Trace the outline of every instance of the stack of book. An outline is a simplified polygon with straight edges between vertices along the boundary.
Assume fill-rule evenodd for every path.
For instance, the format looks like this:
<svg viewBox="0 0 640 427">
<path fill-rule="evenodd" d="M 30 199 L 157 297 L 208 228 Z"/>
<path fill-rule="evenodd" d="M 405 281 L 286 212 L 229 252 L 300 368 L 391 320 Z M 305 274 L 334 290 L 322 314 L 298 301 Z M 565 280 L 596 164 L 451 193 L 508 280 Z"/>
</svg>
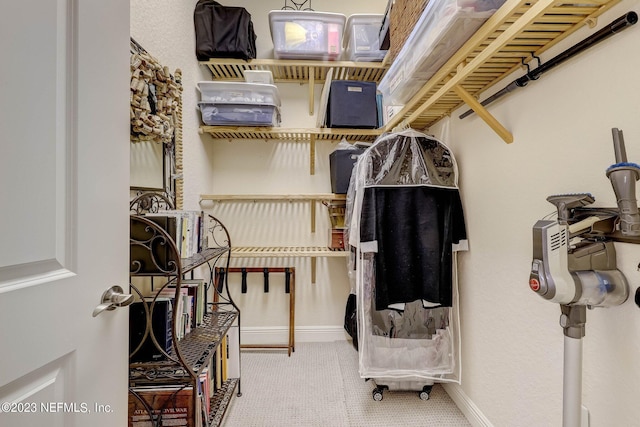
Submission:
<svg viewBox="0 0 640 427">
<path fill-rule="evenodd" d="M 145 217 L 156 223 L 167 232 L 174 241 L 181 258 L 189 258 L 206 248 L 204 219 L 205 215 L 203 211 L 183 210 L 159 210 L 158 212 L 152 213 L 147 213 Z"/>
<path fill-rule="evenodd" d="M 204 320 L 204 316 L 206 312 L 206 289 L 204 279 L 181 280 L 180 295 L 177 301 L 175 300 L 176 296 L 176 286 L 170 284 L 161 290 L 158 295 L 163 297 L 170 298 L 177 313 L 176 318 L 177 319 L 176 330 L 177 339 L 180 340 L 194 328 L 201 325 Z"/>
</svg>

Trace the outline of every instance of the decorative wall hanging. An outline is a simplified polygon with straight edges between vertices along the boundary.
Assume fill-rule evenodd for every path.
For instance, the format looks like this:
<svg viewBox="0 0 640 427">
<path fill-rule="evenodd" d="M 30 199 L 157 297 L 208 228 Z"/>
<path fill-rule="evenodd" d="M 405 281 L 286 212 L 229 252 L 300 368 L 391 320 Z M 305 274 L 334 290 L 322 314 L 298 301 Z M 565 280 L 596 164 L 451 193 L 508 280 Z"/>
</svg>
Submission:
<svg viewBox="0 0 640 427">
<path fill-rule="evenodd" d="M 131 37 L 131 60 L 130 64 L 131 72 L 131 107 L 130 111 L 131 127 L 131 141 L 140 141 L 168 142 L 173 141 L 176 117 L 175 117 L 182 91 L 182 85 L 180 80 L 170 73 L 168 67 L 162 65 Z M 176 74 L 180 74 L 180 70 L 176 70 Z"/>
<path fill-rule="evenodd" d="M 130 89 L 130 119 L 131 123 L 130 142 L 137 142 L 148 141 L 163 144 L 163 188 L 157 189 L 164 191 L 178 209 L 182 209 L 183 193 L 182 170 L 182 73 L 180 69 L 176 69 L 174 75 L 170 73 L 168 67 L 162 65 L 134 39 L 130 37 L 130 50 L 131 54 L 130 65 L 131 74 Z"/>
</svg>

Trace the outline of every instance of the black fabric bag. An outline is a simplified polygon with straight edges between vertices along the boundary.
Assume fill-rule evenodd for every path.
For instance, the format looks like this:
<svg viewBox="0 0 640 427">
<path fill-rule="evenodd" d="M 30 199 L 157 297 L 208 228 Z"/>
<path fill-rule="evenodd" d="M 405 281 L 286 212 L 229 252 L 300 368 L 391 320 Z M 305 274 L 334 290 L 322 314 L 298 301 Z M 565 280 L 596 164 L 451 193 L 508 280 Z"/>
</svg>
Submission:
<svg viewBox="0 0 640 427">
<path fill-rule="evenodd" d="M 204 61 L 212 58 L 237 58 L 246 60 L 252 58 L 256 58 L 256 37 L 250 15 L 243 7 L 226 7 L 213 0 L 199 0 L 196 5 L 194 13 L 194 21 L 196 36 L 196 59 Z"/>
<path fill-rule="evenodd" d="M 358 344 L 357 321 L 357 315 L 356 294 L 349 294 L 346 305 L 345 312 L 344 324 L 344 328 L 348 334 L 352 337 L 352 342 L 355 349 L 358 350 Z"/>
</svg>

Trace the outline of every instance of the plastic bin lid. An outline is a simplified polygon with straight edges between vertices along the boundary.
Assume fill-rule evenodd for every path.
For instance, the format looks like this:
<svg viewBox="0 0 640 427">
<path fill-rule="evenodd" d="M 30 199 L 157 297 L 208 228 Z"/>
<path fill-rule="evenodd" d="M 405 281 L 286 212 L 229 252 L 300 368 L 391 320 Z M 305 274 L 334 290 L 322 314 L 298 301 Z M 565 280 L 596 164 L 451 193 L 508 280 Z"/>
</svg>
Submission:
<svg viewBox="0 0 640 427">
<path fill-rule="evenodd" d="M 217 90 L 240 90 L 245 91 L 249 90 L 257 92 L 268 93 L 271 95 L 274 101 L 275 105 L 281 105 L 281 102 L 277 86 L 270 84 L 260 83 L 238 82 L 234 81 L 230 82 L 226 81 L 201 81 L 197 83 L 197 87 L 200 92 L 216 91 Z"/>
<path fill-rule="evenodd" d="M 276 114 L 280 114 L 280 108 L 276 105 L 266 103 L 236 102 L 226 102 L 204 101 L 198 101 L 198 108 L 202 109 L 203 108 L 208 106 L 217 107 L 225 107 L 248 108 L 271 108 Z"/>
<path fill-rule="evenodd" d="M 318 20 L 324 18 L 329 19 L 332 21 L 339 20 L 342 25 L 344 26 L 346 19 L 346 15 L 340 13 L 328 12 L 289 10 L 271 10 L 268 14 L 270 30 L 273 39 L 273 22 L 275 18 L 284 18 L 285 20 L 300 19 Z"/>
<path fill-rule="evenodd" d="M 346 24 L 343 39 L 343 47 L 346 48 L 347 47 L 352 36 L 352 28 L 356 20 L 362 20 L 361 24 L 377 24 L 381 27 L 384 16 L 383 14 L 353 14 L 348 17 Z"/>
<path fill-rule="evenodd" d="M 255 83 L 272 84 L 274 83 L 272 71 L 268 70 L 253 70 L 247 69 L 242 71 L 245 78 L 245 82 L 251 83 Z"/>
<path fill-rule="evenodd" d="M 282 15 L 282 17 L 289 15 L 286 19 L 291 19 L 297 15 L 302 18 L 306 19 L 327 18 L 336 18 L 346 20 L 346 15 L 340 13 L 330 12 L 311 11 L 305 10 L 271 10 L 268 14 L 269 18 L 274 17 L 278 15 Z"/>
<path fill-rule="evenodd" d="M 280 112 L 280 107 L 272 103 L 255 103 L 242 101 L 234 102 L 230 102 L 222 101 L 224 102 L 210 101 L 197 101 L 198 106 L 204 106 L 208 105 L 215 106 L 220 105 L 231 106 L 254 107 L 273 107 L 276 111 Z"/>
</svg>

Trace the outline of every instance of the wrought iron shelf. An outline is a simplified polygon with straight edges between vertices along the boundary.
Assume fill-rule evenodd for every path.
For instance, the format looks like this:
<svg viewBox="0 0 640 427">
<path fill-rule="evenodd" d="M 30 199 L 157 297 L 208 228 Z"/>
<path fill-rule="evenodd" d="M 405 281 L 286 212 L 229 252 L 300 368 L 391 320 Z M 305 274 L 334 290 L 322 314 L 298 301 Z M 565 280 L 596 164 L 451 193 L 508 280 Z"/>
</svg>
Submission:
<svg viewBox="0 0 640 427">
<path fill-rule="evenodd" d="M 238 316 L 236 311 L 220 311 L 205 315 L 203 324 L 193 330 L 177 343 L 179 351 L 182 356 L 185 366 L 172 361 L 130 363 L 130 386 L 141 386 L 156 385 L 160 383 L 190 382 L 191 378 L 188 370 L 183 367 L 187 367 L 198 376 L 207 365 L 207 362 L 216 348 L 220 345 L 221 341 Z M 170 351 L 169 355 L 175 357 L 175 351 Z"/>
<path fill-rule="evenodd" d="M 183 339 L 178 341 L 177 345 L 186 362 L 196 374 L 200 374 L 205 366 L 208 359 L 218 346 L 223 338 L 238 316 L 238 312 L 227 312 L 219 311 L 205 316 L 204 324 L 194 330 Z"/>
<path fill-rule="evenodd" d="M 227 246 L 221 247 L 205 249 L 191 257 L 181 260 L 183 273 L 187 273 L 198 267 L 203 264 L 209 261 L 217 258 L 230 251 L 231 248 Z"/>
<path fill-rule="evenodd" d="M 238 384 L 239 380 L 238 378 L 231 378 L 221 384 L 223 385 L 218 389 L 210 400 L 209 427 L 215 427 L 220 426 L 224 417 L 226 411 L 233 396 L 233 394 Z"/>
<path fill-rule="evenodd" d="M 180 252 L 172 234 L 178 234 L 175 229 L 177 221 L 172 219 L 171 201 L 161 195 L 153 194 L 144 194 L 134 198 L 129 209 L 134 213 L 130 218 L 130 241 L 130 277 L 166 277 L 166 282 L 161 289 L 174 282 L 176 296 L 180 296 L 180 288 L 185 275 L 200 266 L 206 265 L 212 275 L 217 263 L 223 259 L 228 268 L 231 245 L 229 234 L 225 226 L 213 216 L 206 214 L 201 222 L 202 236 L 199 240 L 204 249 L 187 258 L 180 258 Z M 179 340 L 175 324 L 171 324 L 172 349 L 167 352 L 153 340 L 161 357 L 160 361 L 131 362 L 129 372 L 130 399 L 142 399 L 135 391 L 136 387 L 154 386 L 188 386 L 193 390 L 192 401 L 195 409 L 198 396 L 199 376 L 208 365 L 214 353 L 221 344 L 230 328 L 239 326 L 239 311 L 228 291 L 228 281 L 220 287 L 214 287 L 213 310 L 205 314 L 201 324 Z M 153 302 L 145 302 L 146 323 L 145 338 L 156 336 L 153 329 L 155 298 Z M 130 287 L 137 295 L 138 299 L 144 299 L 148 295 L 131 282 Z M 236 388 L 240 396 L 240 378 L 234 378 L 229 389 L 231 394 Z M 219 405 L 216 413 L 223 413 L 227 409 Z M 151 282 L 152 295 L 158 296 L 158 291 L 154 290 Z M 229 404 L 230 396 L 219 401 Z M 144 216 L 151 213 L 160 214 L 157 216 Z M 238 342 L 237 354 L 239 358 L 240 347 Z M 141 349 L 142 342 L 133 354 Z"/>
<path fill-rule="evenodd" d="M 131 235 L 130 242 L 130 276 L 181 276 L 204 264 L 217 259 L 230 252 L 230 240 L 226 229 L 222 223 L 211 215 L 205 217 L 202 226 L 207 228 L 205 235 L 208 240 L 203 243 L 206 247 L 189 257 L 181 258 L 176 243 L 170 234 L 170 230 L 166 230 L 148 217 L 137 215 L 131 215 L 130 222 Z"/>
</svg>

